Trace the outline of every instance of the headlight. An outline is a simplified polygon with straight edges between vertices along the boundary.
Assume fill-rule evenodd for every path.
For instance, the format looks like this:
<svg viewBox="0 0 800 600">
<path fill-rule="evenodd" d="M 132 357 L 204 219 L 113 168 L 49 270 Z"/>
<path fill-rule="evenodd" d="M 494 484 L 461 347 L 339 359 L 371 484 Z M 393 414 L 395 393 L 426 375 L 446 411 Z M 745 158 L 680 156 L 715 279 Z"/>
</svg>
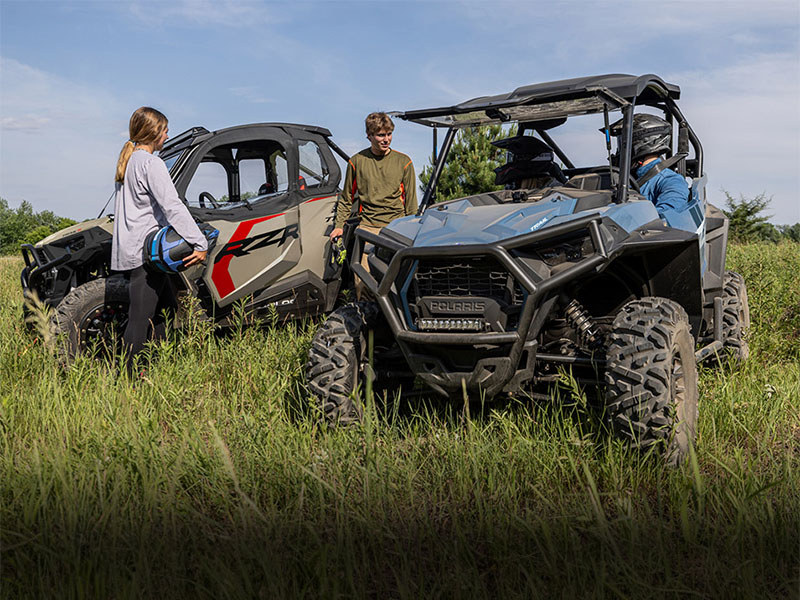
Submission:
<svg viewBox="0 0 800 600">
<path fill-rule="evenodd" d="M 481 318 L 421 318 L 417 320 L 417 326 L 420 331 L 471 331 L 478 332 L 483 331 L 486 327 L 486 322 Z"/>
<path fill-rule="evenodd" d="M 390 263 L 396 252 L 387 248 L 379 246 L 374 246 L 374 256 L 388 265 Z"/>
<path fill-rule="evenodd" d="M 577 262 L 593 252 L 593 248 L 590 237 L 586 239 L 563 243 L 545 248 L 536 250 L 536 255 L 549 266 L 553 266 L 567 262 Z"/>
</svg>

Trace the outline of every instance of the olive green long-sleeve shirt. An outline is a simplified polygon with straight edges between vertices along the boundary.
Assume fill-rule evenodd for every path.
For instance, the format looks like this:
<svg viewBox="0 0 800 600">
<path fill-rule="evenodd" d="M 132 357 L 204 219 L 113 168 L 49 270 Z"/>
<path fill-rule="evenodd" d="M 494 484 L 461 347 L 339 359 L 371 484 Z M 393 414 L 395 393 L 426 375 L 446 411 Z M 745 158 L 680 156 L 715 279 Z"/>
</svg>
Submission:
<svg viewBox="0 0 800 600">
<path fill-rule="evenodd" d="M 337 203 L 335 227 L 340 229 L 350 214 L 355 196 L 358 192 L 359 212 L 362 224 L 382 228 L 396 218 L 417 213 L 417 204 L 415 174 L 411 159 L 406 155 L 393 149 L 383 156 L 376 155 L 367 147 L 349 159 L 342 193 Z"/>
</svg>

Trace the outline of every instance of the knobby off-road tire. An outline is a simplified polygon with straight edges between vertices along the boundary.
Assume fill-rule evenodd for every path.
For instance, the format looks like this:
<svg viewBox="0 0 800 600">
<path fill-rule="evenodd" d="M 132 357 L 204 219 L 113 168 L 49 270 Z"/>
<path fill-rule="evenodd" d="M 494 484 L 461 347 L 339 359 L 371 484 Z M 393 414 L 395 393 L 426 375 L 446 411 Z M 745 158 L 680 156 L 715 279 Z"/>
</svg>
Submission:
<svg viewBox="0 0 800 600">
<path fill-rule="evenodd" d="M 678 465 L 687 457 L 690 441 L 694 442 L 698 412 L 698 379 L 694 351 L 695 342 L 690 332 L 687 314 L 679 304 L 665 298 L 647 297 L 627 303 L 614 319 L 607 352 L 607 366 L 605 376 L 607 387 L 605 411 L 606 422 L 615 434 L 635 448 L 645 449 L 657 444 L 663 446 L 663 452 L 669 464 Z"/>
<path fill-rule="evenodd" d="M 121 338 L 128 319 L 129 295 L 128 282 L 123 277 L 116 276 L 108 278 L 99 278 L 72 289 L 58 305 L 51 319 L 51 326 L 56 338 L 56 347 L 59 359 L 64 366 L 68 365 L 80 354 L 89 351 L 97 352 L 98 356 L 111 357 L 121 344 Z"/>
<path fill-rule="evenodd" d="M 332 313 L 320 327 L 312 340 L 306 371 L 308 387 L 317 400 L 327 421 L 334 425 L 346 425 L 360 421 L 362 414 L 362 407 L 354 393 L 363 375 L 367 349 L 367 333 L 378 321 L 381 315 L 379 307 L 375 303 L 362 301 L 345 305 Z"/>
<path fill-rule="evenodd" d="M 747 293 L 744 278 L 738 273 L 731 271 L 726 271 L 724 275 L 722 300 L 723 304 L 722 317 L 722 325 L 723 343 L 729 358 L 735 363 L 743 363 L 749 356 L 749 347 L 747 336 L 750 326 L 750 314 Z"/>
</svg>

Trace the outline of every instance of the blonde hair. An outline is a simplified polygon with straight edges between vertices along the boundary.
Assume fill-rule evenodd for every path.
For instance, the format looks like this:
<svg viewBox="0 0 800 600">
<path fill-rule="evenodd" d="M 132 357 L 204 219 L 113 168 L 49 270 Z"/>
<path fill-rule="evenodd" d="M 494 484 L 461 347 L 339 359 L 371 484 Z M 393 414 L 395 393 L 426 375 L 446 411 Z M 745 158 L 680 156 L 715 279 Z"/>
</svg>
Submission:
<svg viewBox="0 0 800 600">
<path fill-rule="evenodd" d="M 388 130 L 389 132 L 393 132 L 395 126 L 390 117 L 384 112 L 373 112 L 368 115 L 365 120 L 366 131 L 367 135 L 372 135 L 384 130 Z"/>
<path fill-rule="evenodd" d="M 129 159 L 135 148 L 136 144 L 152 145 L 159 141 L 160 137 L 167 128 L 168 121 L 165 115 L 156 109 L 144 106 L 139 108 L 132 114 L 129 124 L 129 138 L 124 145 L 119 156 L 114 180 L 119 183 L 123 182 L 126 169 Z"/>
</svg>

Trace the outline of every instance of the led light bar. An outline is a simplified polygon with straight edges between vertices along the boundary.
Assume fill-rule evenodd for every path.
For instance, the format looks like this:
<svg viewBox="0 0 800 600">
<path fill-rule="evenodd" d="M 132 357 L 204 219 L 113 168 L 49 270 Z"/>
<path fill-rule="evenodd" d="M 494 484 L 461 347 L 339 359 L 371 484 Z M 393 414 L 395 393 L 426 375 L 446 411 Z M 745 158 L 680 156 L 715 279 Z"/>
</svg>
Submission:
<svg viewBox="0 0 800 600">
<path fill-rule="evenodd" d="M 483 331 L 485 328 L 485 321 L 480 318 L 421 318 L 417 320 L 417 328 L 422 331 L 429 331 L 433 330 L 446 331 Z"/>
</svg>

